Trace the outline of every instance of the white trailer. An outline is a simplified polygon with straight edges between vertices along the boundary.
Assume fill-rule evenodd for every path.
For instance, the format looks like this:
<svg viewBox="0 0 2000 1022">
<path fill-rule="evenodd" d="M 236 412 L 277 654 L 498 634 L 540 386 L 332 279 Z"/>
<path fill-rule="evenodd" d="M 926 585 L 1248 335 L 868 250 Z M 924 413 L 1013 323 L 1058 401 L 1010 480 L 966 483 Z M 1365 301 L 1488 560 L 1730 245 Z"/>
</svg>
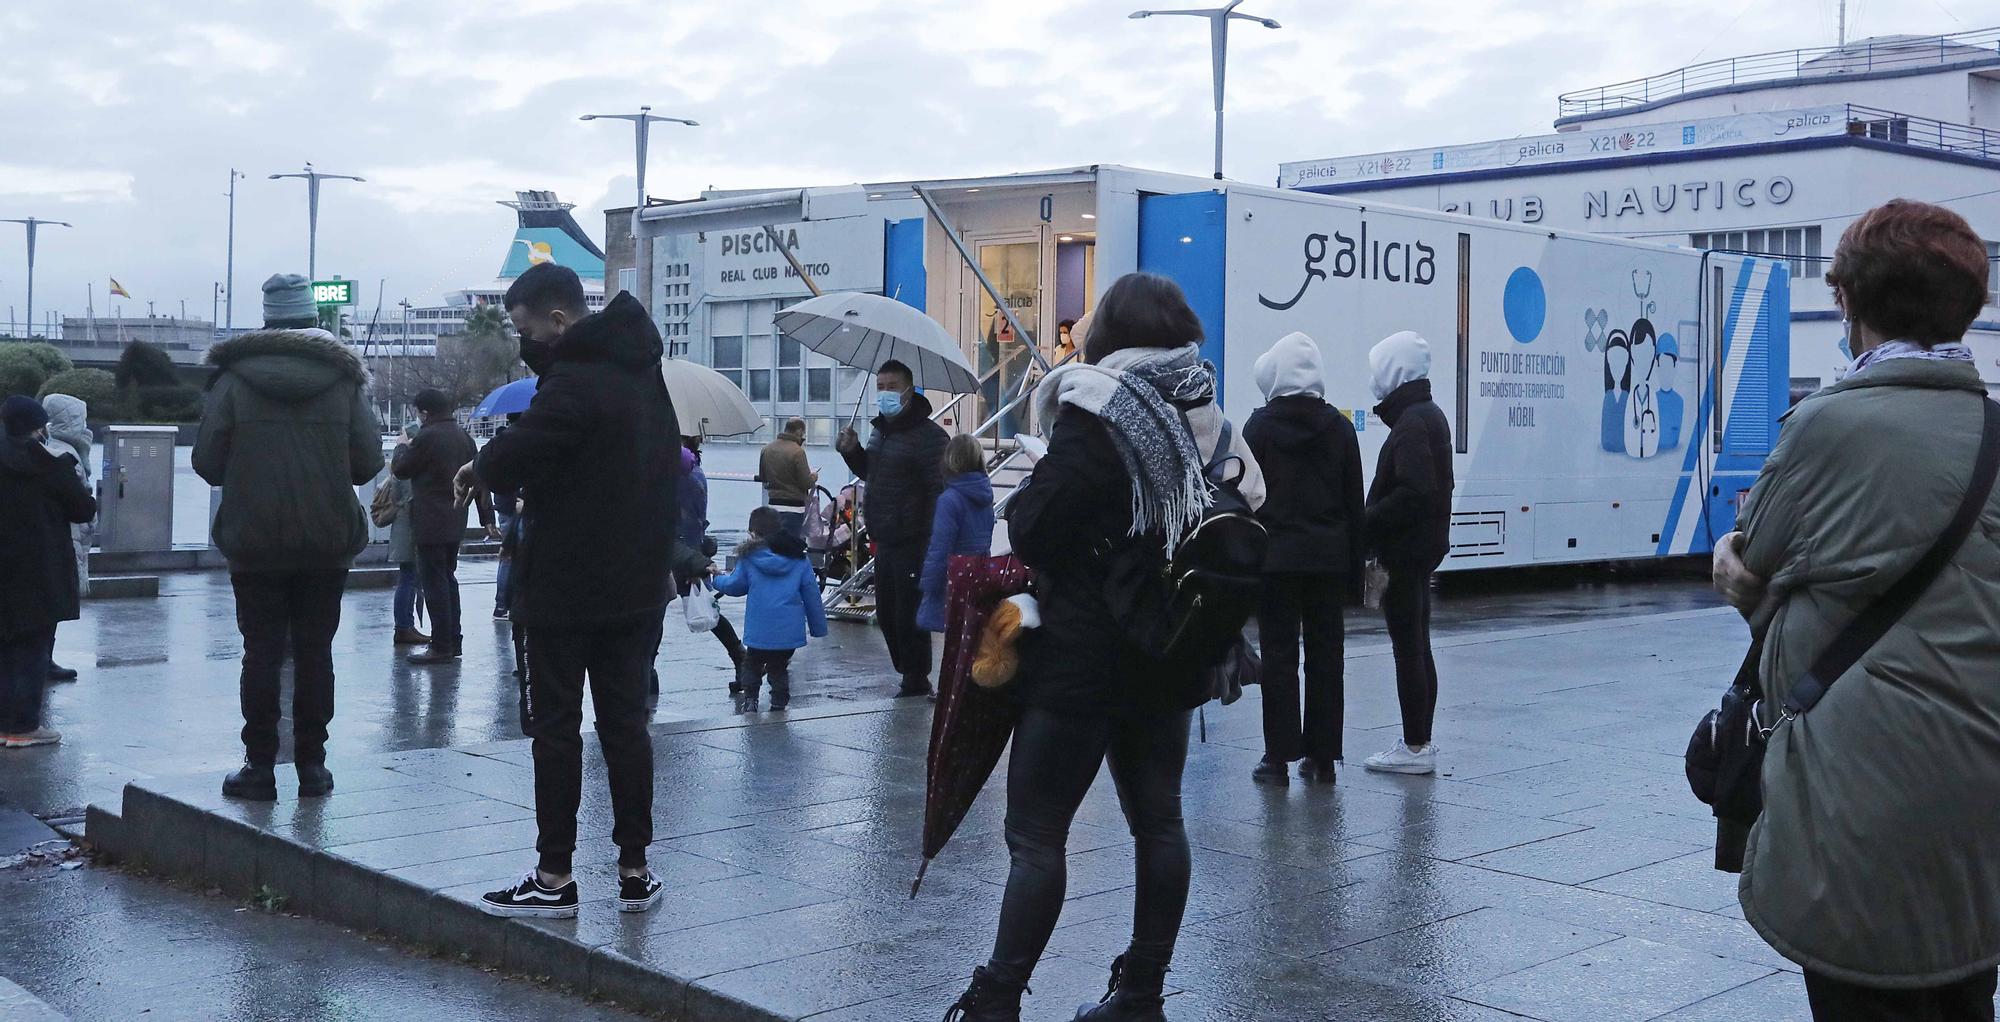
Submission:
<svg viewBox="0 0 2000 1022">
<path fill-rule="evenodd" d="M 1373 415 L 1366 353 L 1378 339 L 1412 329 L 1431 343 L 1433 394 L 1453 426 L 1456 480 L 1449 570 L 1703 553 L 1734 525 L 1736 508 L 1773 444 L 1789 394 L 1789 279 L 1782 263 L 1210 179 L 1101 166 L 1023 175 L 861 186 L 870 201 L 925 199 L 925 231 L 891 232 L 888 260 L 922 265 L 922 282 L 898 296 L 922 307 L 962 339 L 971 360 L 993 376 L 985 391 L 945 412 L 954 427 L 1001 437 L 1036 427 L 1024 405 L 993 416 L 1038 375 L 1039 360 L 1055 361 L 1058 311 L 1089 306 L 1118 275 L 1137 269 L 1178 280 L 1205 324 L 1205 352 L 1221 371 L 1224 408 L 1239 423 L 1263 401 L 1252 380 L 1252 364 L 1277 339 L 1296 329 L 1314 338 L 1325 353 L 1330 401 L 1353 418 L 1368 472 L 1388 430 Z M 655 235 L 702 225 L 700 202 L 664 208 L 641 228 Z M 737 217 L 760 202 L 733 196 L 715 216 Z M 1088 246 L 1081 274 L 1061 265 L 1079 244 Z M 799 213 L 811 192 L 795 204 L 763 199 L 762 207 Z"/>
</svg>

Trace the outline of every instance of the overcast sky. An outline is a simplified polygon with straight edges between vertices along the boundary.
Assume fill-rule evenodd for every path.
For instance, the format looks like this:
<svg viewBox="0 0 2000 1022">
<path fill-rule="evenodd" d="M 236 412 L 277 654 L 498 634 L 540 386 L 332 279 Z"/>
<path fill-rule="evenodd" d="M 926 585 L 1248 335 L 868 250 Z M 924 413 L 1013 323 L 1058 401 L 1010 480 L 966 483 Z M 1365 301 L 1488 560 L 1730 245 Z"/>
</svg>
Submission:
<svg viewBox="0 0 2000 1022">
<path fill-rule="evenodd" d="M 99 315 L 111 314 L 104 281 L 114 275 L 133 293 L 123 311 L 208 314 L 212 283 L 224 277 L 227 171 L 238 166 L 237 323 L 256 321 L 259 281 L 276 270 L 305 272 L 306 203 L 303 182 L 266 179 L 304 164 L 369 180 L 323 186 L 319 273 L 361 279 L 369 306 L 383 277 L 388 299 L 424 302 L 496 276 L 514 221 L 496 202 L 523 188 L 554 188 L 601 242 L 604 207 L 630 204 L 634 185 L 629 124 L 577 122 L 577 114 L 637 108 L 699 119 L 701 128 L 657 127 L 647 183 L 653 196 L 685 197 L 709 186 L 731 188 L 954 176 L 1105 162 L 1205 174 L 1210 159 L 1209 64 L 1205 25 L 1190 19 L 1125 20 L 1136 0 L 509 0 L 494 4 L 419 0 L 323 0 L 313 3 L 12 0 L 1 4 L 0 217 L 37 216 L 75 223 L 44 230 L 38 251 L 36 307 L 81 316 L 94 281 Z M 1227 173 L 1236 179 L 1269 184 L 1281 161 L 1549 132 L 1559 92 L 1661 72 L 1695 61 L 1834 42 L 1834 0 L 1252 0 L 1243 10 L 1283 21 L 1277 32 L 1240 22 L 1232 33 Z M 1851 4 L 1850 35 L 1949 32 L 2000 24 L 1997 0 L 1868 0 Z M 0 224 L 0 303 L 25 316 L 25 251 L 19 226 Z"/>
</svg>

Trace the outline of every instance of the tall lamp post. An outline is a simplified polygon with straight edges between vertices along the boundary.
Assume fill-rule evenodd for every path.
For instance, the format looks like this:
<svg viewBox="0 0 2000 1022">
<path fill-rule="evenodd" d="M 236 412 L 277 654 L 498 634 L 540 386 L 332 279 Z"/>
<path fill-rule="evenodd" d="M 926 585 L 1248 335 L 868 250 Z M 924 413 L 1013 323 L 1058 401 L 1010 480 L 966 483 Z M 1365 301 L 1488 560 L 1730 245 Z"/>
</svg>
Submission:
<svg viewBox="0 0 2000 1022">
<path fill-rule="evenodd" d="M 635 135 L 637 190 L 635 209 L 643 209 L 646 204 L 645 178 L 650 124 L 654 122 L 670 122 L 692 127 L 700 124 L 695 120 L 650 114 L 651 106 L 641 106 L 637 114 L 586 114 L 579 117 L 583 122 L 598 119 L 615 119 L 631 121 L 634 125 Z"/>
<path fill-rule="evenodd" d="M 1269 29 L 1279 29 L 1281 24 L 1272 19 L 1240 13 L 1235 10 L 1245 0 L 1231 0 L 1222 7 L 1209 9 L 1139 10 L 1127 16 L 1132 19 L 1142 19 L 1154 16 L 1189 16 L 1206 18 L 1209 22 L 1212 56 L 1213 101 L 1215 120 L 1214 159 L 1214 179 L 1223 180 L 1224 102 L 1224 87 L 1229 21 L 1238 19 L 1257 23 Z"/>
<path fill-rule="evenodd" d="M 356 176 L 316 172 L 308 162 L 301 173 L 270 174 L 269 179 L 294 178 L 304 179 L 307 183 L 309 199 L 309 254 L 308 279 L 316 279 L 316 235 L 320 185 L 323 180 L 349 180 L 364 183 L 364 178 Z"/>
<path fill-rule="evenodd" d="M 236 182 L 248 176 L 232 167 L 229 172 L 228 209 L 228 225 L 224 301 L 225 329 L 233 329 L 233 297 L 234 287 L 233 264 L 234 228 L 234 214 Z"/>
<path fill-rule="evenodd" d="M 27 289 L 26 298 L 28 331 L 32 334 L 34 319 L 33 290 L 36 244 L 38 227 L 48 225 L 67 227 L 74 226 L 66 222 L 40 219 L 32 216 L 25 218 L 12 218 L 0 221 L 24 224 L 26 231 L 27 257 Z"/>
</svg>

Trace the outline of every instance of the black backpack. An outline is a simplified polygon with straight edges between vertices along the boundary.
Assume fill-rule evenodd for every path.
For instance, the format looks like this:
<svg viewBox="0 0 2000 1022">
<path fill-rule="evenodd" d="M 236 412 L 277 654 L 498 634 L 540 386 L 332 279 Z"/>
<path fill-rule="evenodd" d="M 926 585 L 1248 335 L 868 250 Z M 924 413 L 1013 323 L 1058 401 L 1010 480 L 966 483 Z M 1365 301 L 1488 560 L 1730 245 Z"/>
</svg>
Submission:
<svg viewBox="0 0 2000 1022">
<path fill-rule="evenodd" d="M 1205 470 L 1215 492 L 1201 519 L 1184 531 L 1170 559 L 1159 533 L 1125 539 L 1103 553 L 1104 593 L 1110 613 L 1134 648 L 1161 665 L 1160 677 L 1172 680 L 1165 699 L 1177 709 L 1193 709 L 1212 696 L 1207 673 L 1234 648 L 1257 605 L 1268 535 L 1239 489 L 1247 468 L 1230 452 L 1233 431 L 1226 419 L 1216 448 Z M 1238 463 L 1233 478 L 1224 471 L 1231 461 Z"/>
</svg>

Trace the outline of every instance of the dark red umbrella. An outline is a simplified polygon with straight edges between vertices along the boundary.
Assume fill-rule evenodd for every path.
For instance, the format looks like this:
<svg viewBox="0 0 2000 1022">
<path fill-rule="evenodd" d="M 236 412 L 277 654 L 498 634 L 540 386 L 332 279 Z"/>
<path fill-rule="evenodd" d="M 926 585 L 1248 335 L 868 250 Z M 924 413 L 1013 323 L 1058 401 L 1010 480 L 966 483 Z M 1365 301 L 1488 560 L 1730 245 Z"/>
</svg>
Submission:
<svg viewBox="0 0 2000 1022">
<path fill-rule="evenodd" d="M 949 562 L 947 625 L 943 662 L 927 762 L 927 780 L 921 864 L 910 895 L 915 897 L 929 863 L 952 836 L 991 774 L 1009 740 L 1019 713 L 1015 700 L 1009 689 L 985 689 L 972 682 L 971 675 L 981 633 L 994 608 L 1004 599 L 1027 591 L 1033 573 L 1015 556 L 956 555 Z"/>
</svg>

